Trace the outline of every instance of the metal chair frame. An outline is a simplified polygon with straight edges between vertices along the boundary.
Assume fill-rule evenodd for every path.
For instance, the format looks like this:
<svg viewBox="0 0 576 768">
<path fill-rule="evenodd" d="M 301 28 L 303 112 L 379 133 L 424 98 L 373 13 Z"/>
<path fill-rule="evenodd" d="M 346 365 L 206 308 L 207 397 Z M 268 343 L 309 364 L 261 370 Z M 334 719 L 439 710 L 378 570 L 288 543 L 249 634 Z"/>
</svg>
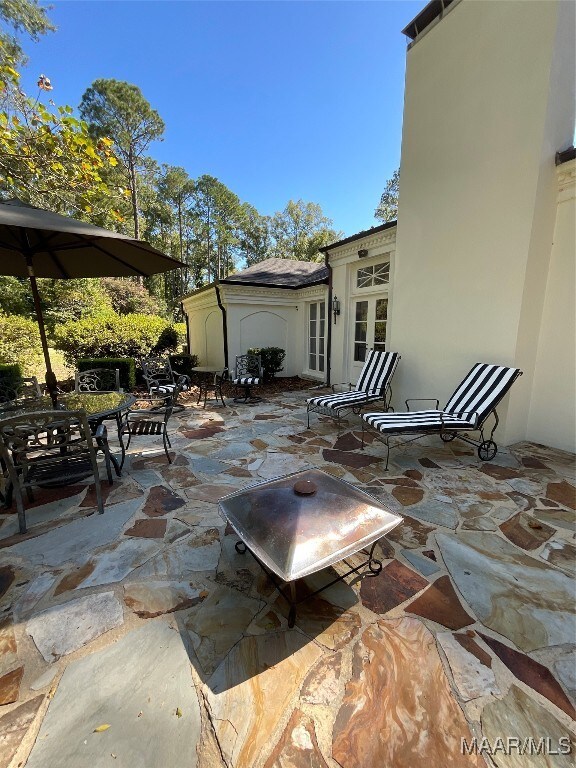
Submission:
<svg viewBox="0 0 576 768">
<path fill-rule="evenodd" d="M 165 358 L 157 356 L 150 356 L 141 360 L 141 366 L 144 378 L 146 382 L 149 394 L 167 394 L 178 386 L 178 392 L 190 389 L 191 385 L 191 381 L 189 376 L 178 372 L 172 368 L 169 358 Z M 184 406 L 178 404 L 174 401 L 173 410 L 180 411 L 184 410 Z"/>
<path fill-rule="evenodd" d="M 198 393 L 197 406 L 204 397 L 204 402 L 203 407 L 206 408 L 209 391 L 214 391 L 214 397 L 215 405 L 219 405 L 220 400 L 222 405 L 226 406 L 222 391 L 222 385 L 229 379 L 229 368 L 223 368 L 220 372 L 214 372 L 212 377 L 207 376 L 198 379 Z"/>
<path fill-rule="evenodd" d="M 119 369 L 113 369 L 97 368 L 83 371 L 76 371 L 75 376 L 75 391 L 80 393 L 103 392 L 121 392 L 120 381 L 120 373 Z M 107 385 L 111 383 L 115 385 L 112 387 Z"/>
<path fill-rule="evenodd" d="M 121 433 L 129 436 L 126 445 L 126 451 L 128 450 L 133 436 L 140 435 L 161 435 L 163 440 L 163 447 L 169 464 L 173 463 L 168 450 L 172 447 L 168 433 L 168 422 L 174 410 L 174 405 L 179 392 L 178 385 L 172 393 L 164 394 L 151 394 L 144 396 L 139 396 L 136 404 L 141 403 L 148 403 L 150 407 L 146 408 L 130 408 L 125 414 Z M 126 456 L 123 456 L 121 467 L 122 467 Z"/>
<path fill-rule="evenodd" d="M 505 390 L 494 401 L 490 409 L 480 419 L 480 414 L 475 411 L 466 412 L 439 410 L 439 400 L 435 398 L 410 398 L 405 401 L 407 413 L 411 413 L 410 408 L 410 403 L 419 402 L 430 402 L 435 403 L 435 410 L 439 416 L 439 423 L 437 427 L 406 429 L 396 431 L 392 430 L 383 432 L 374 427 L 362 416 L 362 451 L 365 445 L 365 432 L 386 444 L 386 462 L 385 471 L 388 470 L 390 450 L 410 443 L 427 436 L 437 434 L 443 442 L 448 443 L 457 438 L 476 447 L 478 457 L 483 461 L 490 461 L 495 457 L 499 449 L 493 438 L 499 423 L 499 419 L 496 408 L 508 392 L 514 382 L 523 374 L 518 370 Z M 468 419 L 472 424 L 456 426 L 448 422 L 454 419 Z M 485 426 L 489 416 L 494 416 L 494 423 L 489 433 L 485 435 Z M 407 434 L 414 434 L 408 439 L 399 441 L 394 444 L 390 444 L 390 438 L 397 438 Z M 472 432 L 479 432 L 479 438 L 475 439 L 468 434 Z"/>
<path fill-rule="evenodd" d="M 263 378 L 263 369 L 260 355 L 248 354 L 236 356 L 235 367 L 235 372 L 232 382 L 236 389 L 236 395 L 233 402 L 246 404 L 259 402 L 263 399 L 261 397 L 252 395 L 251 391 L 252 387 L 261 385 Z M 243 397 L 239 394 L 243 390 Z"/>
<path fill-rule="evenodd" d="M 66 484 L 75 479 L 83 479 L 91 472 L 94 478 L 98 511 L 101 515 L 104 510 L 96 452 L 101 449 L 104 455 L 108 481 L 112 484 L 111 462 L 105 425 L 100 425 L 93 437 L 85 411 L 39 411 L 0 420 L 0 456 L 9 485 L 6 495 L 6 505 L 11 505 L 13 491 L 16 498 L 20 533 L 26 533 L 27 529 L 22 493 L 25 489 L 29 501 L 33 501 L 32 487 L 40 485 L 46 486 Z"/>
</svg>

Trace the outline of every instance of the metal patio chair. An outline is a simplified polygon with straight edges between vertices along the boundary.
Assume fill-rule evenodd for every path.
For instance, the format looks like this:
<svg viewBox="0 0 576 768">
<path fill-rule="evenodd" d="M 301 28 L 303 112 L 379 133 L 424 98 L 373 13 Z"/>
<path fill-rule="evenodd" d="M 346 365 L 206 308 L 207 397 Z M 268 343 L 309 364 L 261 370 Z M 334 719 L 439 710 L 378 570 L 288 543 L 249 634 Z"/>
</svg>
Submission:
<svg viewBox="0 0 576 768">
<path fill-rule="evenodd" d="M 121 433 L 128 436 L 126 451 L 128 450 L 133 437 L 144 435 L 162 436 L 164 450 L 169 464 L 173 463 L 168 450 L 172 446 L 167 432 L 169 420 L 174 410 L 176 400 L 179 393 L 179 389 L 177 385 L 172 392 L 165 394 L 151 394 L 144 396 L 139 396 L 134 407 L 129 409 L 125 414 Z M 125 458 L 123 454 L 121 467 Z"/>
<path fill-rule="evenodd" d="M 187 391 L 191 388 L 191 381 L 188 375 L 179 373 L 172 368 L 169 358 L 165 358 L 156 356 L 150 356 L 141 360 L 141 366 L 149 394 L 171 394 L 177 386 L 178 392 Z M 180 411 L 184 410 L 184 406 L 178 405 L 174 400 L 173 410 Z"/>
<path fill-rule="evenodd" d="M 13 384 L 4 381 L 0 383 L 0 403 L 16 400 L 24 400 L 28 401 L 38 399 L 43 396 L 42 390 L 36 376 L 22 378 Z"/>
<path fill-rule="evenodd" d="M 350 413 L 359 414 L 366 405 L 382 401 L 386 410 L 390 410 L 391 391 L 391 380 L 401 357 L 398 353 L 369 350 L 367 357 L 356 385 L 332 385 L 332 394 L 314 397 L 307 399 L 307 426 L 310 427 L 310 413 L 318 413 L 335 419 L 338 423 Z M 342 392 L 336 392 L 335 386 L 348 386 L 350 390 Z"/>
<path fill-rule="evenodd" d="M 10 505 L 13 492 L 16 498 L 20 533 L 26 533 L 26 520 L 22 495 L 25 489 L 29 501 L 33 501 L 32 487 L 37 486 L 56 486 L 65 485 L 92 475 L 94 479 L 98 511 L 101 515 L 104 511 L 97 457 L 97 450 L 101 450 L 104 455 L 108 481 L 112 484 L 111 462 L 105 426 L 101 424 L 93 437 L 84 411 L 57 411 L 51 410 L 28 413 L 0 420 L 0 456 L 9 486 L 6 495 L 6 505 Z"/>
<path fill-rule="evenodd" d="M 260 402 L 262 398 L 252 394 L 252 388 L 260 386 L 263 381 L 263 370 L 260 356 L 252 354 L 244 354 L 236 357 L 235 366 L 235 371 L 232 382 L 236 388 L 236 397 L 234 397 L 234 402 L 247 404 Z M 239 392 L 243 392 L 242 397 Z"/>
<path fill-rule="evenodd" d="M 120 373 L 119 369 L 113 369 L 97 368 L 83 371 L 77 371 L 75 374 L 75 391 L 80 393 L 101 392 L 121 392 L 120 381 Z"/>
<path fill-rule="evenodd" d="M 390 450 L 395 446 L 390 444 L 390 437 L 414 434 L 411 438 L 397 443 L 402 445 L 430 434 L 438 434 L 445 443 L 457 437 L 476 447 L 479 458 L 485 462 L 493 459 L 498 449 L 493 437 L 499 422 L 496 407 L 522 372 L 518 369 L 477 362 L 458 386 L 443 409 L 439 411 L 439 399 L 417 398 L 406 400 L 407 413 L 362 412 L 361 416 L 362 422 L 362 448 L 364 444 L 364 434 L 365 430 L 382 440 L 387 447 L 386 466 L 387 470 Z M 434 410 L 410 411 L 410 402 L 423 402 L 429 399 L 437 405 Z M 494 424 L 488 436 L 484 432 L 485 422 L 492 413 L 494 417 Z M 477 441 L 466 433 L 477 431 L 481 434 Z"/>
</svg>

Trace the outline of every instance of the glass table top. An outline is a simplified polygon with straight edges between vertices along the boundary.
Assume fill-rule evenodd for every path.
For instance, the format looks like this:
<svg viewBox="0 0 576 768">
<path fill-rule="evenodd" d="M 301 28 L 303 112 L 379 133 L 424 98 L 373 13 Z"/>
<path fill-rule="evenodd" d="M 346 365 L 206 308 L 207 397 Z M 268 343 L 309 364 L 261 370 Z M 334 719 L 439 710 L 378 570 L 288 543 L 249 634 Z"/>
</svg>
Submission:
<svg viewBox="0 0 576 768">
<path fill-rule="evenodd" d="M 374 498 L 351 485 L 319 470 L 307 470 L 243 489 L 220 499 L 219 506 L 223 514 L 243 542 L 261 562 L 287 583 L 327 567 L 370 545 L 401 523 L 403 518 L 389 511 Z M 300 487 L 302 483 L 317 488 L 313 494 L 293 490 L 296 483 Z"/>
<path fill-rule="evenodd" d="M 67 410 L 86 410 L 88 418 L 96 418 L 103 415 L 115 413 L 128 407 L 136 401 L 135 397 L 128 393 L 113 392 L 91 393 L 79 393 L 73 392 L 58 395 L 58 404 Z M 47 396 L 35 399 L 29 399 L 0 404 L 0 414 L 7 418 L 24 413 L 30 413 L 36 411 L 53 410 L 51 399 Z"/>
</svg>

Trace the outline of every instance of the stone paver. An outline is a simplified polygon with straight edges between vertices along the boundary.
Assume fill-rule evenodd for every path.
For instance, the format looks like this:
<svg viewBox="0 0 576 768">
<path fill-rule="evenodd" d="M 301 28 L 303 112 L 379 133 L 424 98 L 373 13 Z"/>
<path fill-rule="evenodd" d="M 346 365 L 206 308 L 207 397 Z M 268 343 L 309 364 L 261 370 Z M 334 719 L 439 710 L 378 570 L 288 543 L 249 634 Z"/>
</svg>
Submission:
<svg viewBox="0 0 576 768">
<path fill-rule="evenodd" d="M 131 766 L 197 766 L 196 746 L 200 733 L 200 714 L 196 691 L 192 683 L 187 653 L 179 633 L 161 622 L 149 622 L 143 627 L 127 634 L 117 643 L 69 665 L 61 680 L 56 694 L 50 705 L 34 747 L 27 763 L 27 768 L 46 768 L 50 766 L 68 766 L 76 768 L 99 768 L 112 765 Z M 98 727 L 109 725 L 106 730 L 98 732 Z"/>
<path fill-rule="evenodd" d="M 195 407 L 194 391 L 185 409 L 170 420 L 173 462 L 169 466 L 158 438 L 133 442 L 121 480 L 106 490 L 105 515 L 95 514 L 92 490 L 85 484 L 38 492 L 29 517 L 30 533 L 19 537 L 14 513 L 0 514 L 0 702 L 0 768 L 6 768 L 18 752 L 18 768 L 126 766 L 225 768 L 338 768 L 476 766 L 563 768 L 574 756 L 487 753 L 478 748 L 501 737 L 547 739 L 551 749 L 573 734 L 576 691 L 576 637 L 574 561 L 576 553 L 575 456 L 543 446 L 519 442 L 484 465 L 468 445 L 428 438 L 391 453 L 389 472 L 384 471 L 385 448 L 376 440 L 359 450 L 360 431 L 352 421 L 339 432 L 331 420 L 314 416 L 306 429 L 305 391 L 270 396 L 261 404 L 214 409 Z M 294 629 L 287 628 L 288 606 L 253 558 L 235 552 L 236 535 L 218 513 L 218 499 L 245 486 L 313 466 L 358 486 L 405 519 L 377 545 L 375 553 L 384 562 L 381 575 L 371 578 L 352 577 L 299 604 Z M 339 563 L 296 584 L 296 599 L 305 598 L 346 568 Z"/>
</svg>

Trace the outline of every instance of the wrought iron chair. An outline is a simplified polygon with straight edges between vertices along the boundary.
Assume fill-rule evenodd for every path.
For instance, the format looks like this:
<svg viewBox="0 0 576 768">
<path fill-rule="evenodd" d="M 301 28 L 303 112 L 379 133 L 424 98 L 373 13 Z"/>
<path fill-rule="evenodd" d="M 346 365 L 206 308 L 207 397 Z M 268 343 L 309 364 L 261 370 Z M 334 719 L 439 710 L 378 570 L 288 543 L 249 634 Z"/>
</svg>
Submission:
<svg viewBox="0 0 576 768">
<path fill-rule="evenodd" d="M 349 391 L 336 392 L 335 387 L 344 385 L 334 385 L 332 394 L 307 399 L 307 424 L 310 428 L 310 413 L 314 412 L 334 418 L 338 423 L 350 413 L 359 414 L 366 405 L 380 401 L 384 403 L 385 410 L 390 410 L 391 390 L 391 380 L 401 357 L 398 353 L 369 350 L 367 357 L 356 385 L 349 384 Z"/>
<path fill-rule="evenodd" d="M 119 369 L 110 369 L 98 368 L 75 372 L 75 391 L 88 393 L 95 392 L 113 392 L 111 391 L 121 392 L 120 381 L 120 373 Z"/>
<path fill-rule="evenodd" d="M 177 386 L 178 392 L 190 390 L 191 382 L 189 375 L 179 373 L 173 369 L 169 359 L 155 356 L 150 356 L 141 360 L 141 365 L 143 373 L 147 386 L 149 394 L 171 394 Z M 184 406 L 176 404 L 175 399 L 173 409 L 179 411 L 183 410 Z"/>
<path fill-rule="evenodd" d="M 234 376 L 232 382 L 236 388 L 236 397 L 234 397 L 234 402 L 241 403 L 254 403 L 259 402 L 263 399 L 258 396 L 254 396 L 251 391 L 253 387 L 258 386 L 263 382 L 263 370 L 260 356 L 252 354 L 244 354 L 236 357 Z M 238 393 L 243 392 L 243 397 Z"/>
<path fill-rule="evenodd" d="M 168 422 L 174 410 L 174 406 L 179 392 L 178 384 L 169 394 L 151 394 L 144 396 L 139 396 L 135 406 L 126 412 L 121 432 L 129 437 L 125 446 L 128 451 L 133 436 L 144 435 L 153 435 L 162 436 L 164 451 L 168 461 L 171 465 L 172 461 L 168 449 L 172 447 L 168 433 Z M 123 454 L 121 467 L 125 458 Z"/>
<path fill-rule="evenodd" d="M 42 397 L 43 393 L 37 378 L 34 376 L 32 377 L 22 378 L 13 384 L 9 382 L 4 383 L 0 382 L 0 403 L 15 400 L 34 400 Z"/>
<path fill-rule="evenodd" d="M 0 421 L 0 455 L 9 483 L 6 502 L 10 506 L 13 492 L 16 497 L 20 533 L 25 533 L 27 529 L 22 493 L 25 489 L 29 501 L 33 501 L 32 487 L 65 485 L 76 480 L 83 479 L 92 474 L 94 478 L 98 511 L 101 515 L 104 510 L 96 451 L 103 450 L 108 480 L 112 484 L 111 464 L 105 425 L 101 425 L 93 437 L 84 411 L 43 411 L 23 414 Z"/>
<path fill-rule="evenodd" d="M 438 434 L 444 442 L 450 442 L 456 437 L 475 446 L 480 460 L 487 461 L 493 459 L 498 449 L 493 437 L 499 422 L 496 407 L 507 393 L 517 378 L 522 375 L 522 370 L 490 364 L 476 363 L 456 389 L 443 409 L 439 411 L 439 400 L 430 400 L 437 405 L 434 410 L 410 411 L 409 403 L 429 400 L 425 398 L 405 400 L 408 412 L 397 413 L 363 412 L 361 416 L 362 422 L 362 446 L 364 446 L 364 430 L 383 440 L 387 448 L 386 465 L 387 470 L 390 449 L 397 446 L 390 445 L 390 437 L 411 434 L 416 436 L 398 443 L 404 444 L 430 434 Z M 484 425 L 490 414 L 494 414 L 494 424 L 488 436 L 484 434 Z M 476 440 L 467 435 L 471 430 L 480 432 L 480 439 Z"/>
</svg>

